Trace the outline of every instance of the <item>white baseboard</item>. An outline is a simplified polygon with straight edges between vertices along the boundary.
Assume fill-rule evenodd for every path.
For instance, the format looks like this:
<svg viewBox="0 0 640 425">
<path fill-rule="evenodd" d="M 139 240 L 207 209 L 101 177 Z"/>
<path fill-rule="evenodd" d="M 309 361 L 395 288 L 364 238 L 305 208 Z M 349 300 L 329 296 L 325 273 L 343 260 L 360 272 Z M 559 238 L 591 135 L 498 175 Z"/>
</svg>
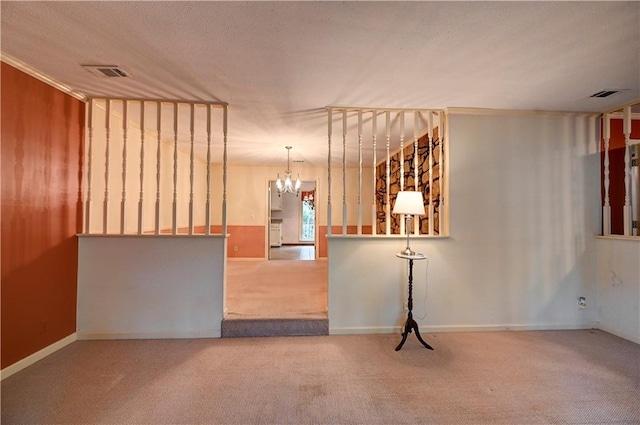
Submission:
<svg viewBox="0 0 640 425">
<path fill-rule="evenodd" d="M 337 335 L 360 334 L 382 334 L 397 333 L 401 333 L 402 328 L 399 326 L 391 326 L 387 327 L 329 327 L 329 335 Z"/>
<path fill-rule="evenodd" d="M 533 331 L 556 330 L 573 330 L 598 329 L 598 322 L 586 322 L 584 323 L 560 323 L 538 324 L 513 324 L 491 325 L 455 325 L 433 326 L 419 326 L 422 331 L 423 327 L 425 332 L 475 332 L 498 331 Z"/>
<path fill-rule="evenodd" d="M 589 322 L 585 323 L 528 324 L 492 325 L 442 325 L 438 326 L 418 325 L 421 333 L 460 332 L 475 332 L 498 331 L 523 331 L 546 330 L 571 330 L 594 329 L 599 329 L 598 322 Z M 378 327 L 329 327 L 329 335 L 362 334 L 377 334 L 398 333 L 402 333 L 402 327 L 398 326 L 382 326 Z"/>
<path fill-rule="evenodd" d="M 102 332 L 91 332 L 77 331 L 77 340 L 106 340 L 129 339 L 184 339 L 207 338 L 221 338 L 221 329 L 209 329 L 211 330 L 191 331 L 178 331 L 174 330 L 162 331 L 132 332 L 110 332 L 106 331 Z"/>
<path fill-rule="evenodd" d="M 77 340 L 77 334 L 74 333 L 48 346 L 13 364 L 5 368 L 0 371 L 0 380 L 3 380 L 31 365 Z"/>
<path fill-rule="evenodd" d="M 599 324 L 598 329 L 611 334 L 627 340 L 635 343 L 640 345 L 640 335 L 635 335 L 628 333 L 624 332 L 620 332 L 620 330 L 606 325 Z"/>
</svg>

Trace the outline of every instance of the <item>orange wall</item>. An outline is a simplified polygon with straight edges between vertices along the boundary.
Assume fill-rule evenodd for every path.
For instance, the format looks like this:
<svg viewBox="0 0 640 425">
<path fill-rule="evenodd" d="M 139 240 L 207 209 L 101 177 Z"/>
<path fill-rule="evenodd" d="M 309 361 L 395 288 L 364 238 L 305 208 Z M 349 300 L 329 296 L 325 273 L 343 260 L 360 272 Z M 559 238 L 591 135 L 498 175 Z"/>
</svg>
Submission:
<svg viewBox="0 0 640 425">
<path fill-rule="evenodd" d="M 228 258 L 266 258 L 265 248 L 266 244 L 266 231 L 265 226 L 256 225 L 252 226 L 228 225 L 227 230 L 229 237 L 227 240 L 227 254 Z M 219 235 L 222 231 L 221 226 L 211 226 L 211 232 Z M 233 249 L 237 246 L 237 251 Z"/>
<path fill-rule="evenodd" d="M 266 258 L 265 246 L 266 244 L 265 233 L 266 231 L 265 226 L 250 226 L 228 225 L 227 230 L 229 237 L 227 240 L 227 257 L 232 258 Z M 210 234 L 222 234 L 222 226 L 218 225 L 210 225 Z M 207 226 L 194 226 L 194 234 L 204 234 Z M 188 234 L 189 229 L 185 227 L 176 229 L 176 234 Z M 163 229 L 161 233 L 166 234 L 170 234 L 173 229 Z"/>
<path fill-rule="evenodd" d="M 1 75 L 1 215 L 1 368 L 6 367 L 75 332 L 76 326 L 77 234 L 82 228 L 82 210 L 80 198 L 82 145 L 84 134 L 84 103 L 69 96 L 2 62 Z"/>
<path fill-rule="evenodd" d="M 318 242 L 318 258 L 328 257 L 328 244 L 326 235 L 327 233 L 327 226 L 318 226 L 319 239 Z M 357 225 L 348 225 L 347 228 L 347 234 L 352 235 L 357 235 Z M 362 225 L 362 234 L 368 235 L 372 234 L 372 225 Z M 342 235 L 342 226 L 332 226 L 332 235 Z"/>
</svg>

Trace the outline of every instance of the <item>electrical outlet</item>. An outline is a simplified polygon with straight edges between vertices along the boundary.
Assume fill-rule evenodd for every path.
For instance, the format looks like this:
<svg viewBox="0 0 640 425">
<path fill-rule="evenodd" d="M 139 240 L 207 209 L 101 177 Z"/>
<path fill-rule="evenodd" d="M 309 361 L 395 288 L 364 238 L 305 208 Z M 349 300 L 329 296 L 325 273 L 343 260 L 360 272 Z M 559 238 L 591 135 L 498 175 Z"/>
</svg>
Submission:
<svg viewBox="0 0 640 425">
<path fill-rule="evenodd" d="M 586 298 L 584 297 L 578 297 L 578 308 L 581 309 L 586 308 L 587 304 L 586 302 Z"/>
<path fill-rule="evenodd" d="M 239 248 L 237 245 L 234 245 L 233 247 L 233 251 L 236 252 L 238 252 Z"/>
<path fill-rule="evenodd" d="M 403 311 L 406 312 L 408 311 L 408 301 L 404 301 L 403 304 Z"/>
</svg>

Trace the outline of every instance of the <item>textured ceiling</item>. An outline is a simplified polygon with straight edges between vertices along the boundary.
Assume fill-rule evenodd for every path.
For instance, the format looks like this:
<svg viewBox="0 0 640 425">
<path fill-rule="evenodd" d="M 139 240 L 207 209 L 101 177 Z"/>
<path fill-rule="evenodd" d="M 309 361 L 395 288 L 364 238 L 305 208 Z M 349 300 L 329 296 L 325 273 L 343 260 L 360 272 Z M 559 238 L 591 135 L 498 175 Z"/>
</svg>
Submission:
<svg viewBox="0 0 640 425">
<path fill-rule="evenodd" d="M 381 107 L 433 108 L 460 107 L 568 111 L 603 111 L 640 98 L 640 2 L 107 2 L 1 2 L 2 52 L 86 95 L 214 101 L 229 102 L 229 157 L 231 162 L 283 164 L 287 145 L 293 145 L 292 158 L 315 164 L 326 164 L 326 105 Z M 118 65 L 132 75 L 131 79 L 98 78 L 81 68 L 81 64 Z M 603 89 L 626 89 L 621 93 L 601 100 L 588 96 Z"/>
</svg>

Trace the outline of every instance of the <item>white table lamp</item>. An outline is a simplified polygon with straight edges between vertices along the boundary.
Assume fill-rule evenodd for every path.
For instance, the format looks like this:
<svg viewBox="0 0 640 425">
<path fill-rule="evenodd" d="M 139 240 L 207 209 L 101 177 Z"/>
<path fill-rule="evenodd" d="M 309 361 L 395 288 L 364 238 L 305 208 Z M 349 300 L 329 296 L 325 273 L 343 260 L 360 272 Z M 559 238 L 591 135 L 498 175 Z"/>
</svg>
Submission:
<svg viewBox="0 0 640 425">
<path fill-rule="evenodd" d="M 397 196 L 393 210 L 393 214 L 404 214 L 406 222 L 405 225 L 405 229 L 407 236 L 407 246 L 405 250 L 399 253 L 400 255 L 407 256 L 411 256 L 422 255 L 416 253 L 410 249 L 410 237 L 411 229 L 410 224 L 412 215 L 425 215 L 425 211 L 422 193 L 415 191 L 399 191 Z"/>
<path fill-rule="evenodd" d="M 403 327 L 402 340 L 394 350 L 398 351 L 401 349 L 406 340 L 409 333 L 414 332 L 418 340 L 427 349 L 434 350 L 431 346 L 424 341 L 419 332 L 417 323 L 413 318 L 412 312 L 413 304 L 412 294 L 413 280 L 413 260 L 425 260 L 425 255 L 415 252 L 410 249 L 410 238 L 411 229 L 410 224 L 412 215 L 425 215 L 425 211 L 422 193 L 415 191 L 400 191 L 397 196 L 393 211 L 394 214 L 405 214 L 406 223 L 407 245 L 406 249 L 396 254 L 397 257 L 404 259 L 409 260 L 408 291 L 408 298 L 407 309 L 408 307 L 407 319 Z"/>
</svg>

